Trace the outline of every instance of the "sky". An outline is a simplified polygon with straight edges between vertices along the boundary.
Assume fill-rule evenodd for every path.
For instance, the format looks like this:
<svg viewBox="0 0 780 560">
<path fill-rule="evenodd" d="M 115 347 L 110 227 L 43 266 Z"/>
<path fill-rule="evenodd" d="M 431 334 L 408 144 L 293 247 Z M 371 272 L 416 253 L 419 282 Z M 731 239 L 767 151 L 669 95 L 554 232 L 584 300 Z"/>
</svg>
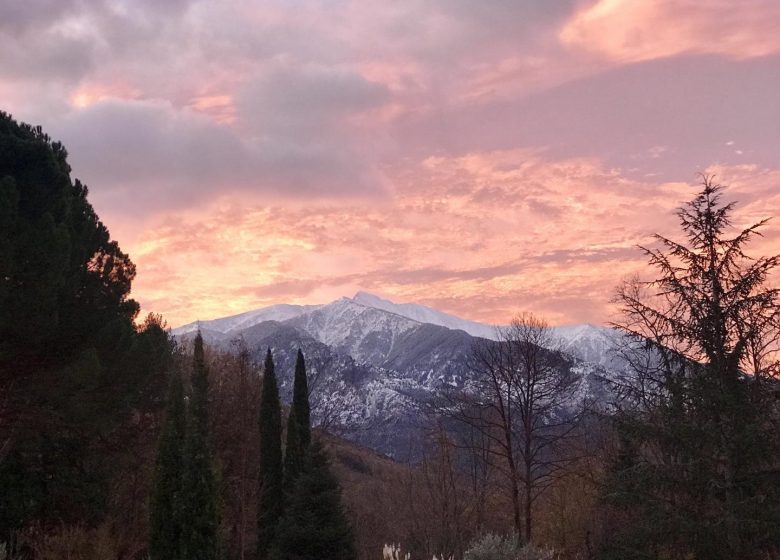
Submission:
<svg viewBox="0 0 780 560">
<path fill-rule="evenodd" d="M 752 249 L 757 255 L 780 251 L 780 3 L 775 0 L 397 0 L 211 0 L 13 0 L 0 5 L 0 108 L 45 130 L 67 147 L 73 175 L 87 184 L 97 213 L 138 267 L 132 294 L 146 312 L 162 313 L 171 326 L 223 316 L 278 303 L 323 303 L 364 289 L 400 302 L 419 302 L 477 321 L 502 324 L 519 311 L 532 311 L 554 324 L 606 323 L 615 317 L 610 300 L 621 279 L 649 272 L 637 245 L 652 243 L 653 232 L 680 238 L 674 210 L 695 195 L 700 173 L 713 174 L 737 206 L 735 227 L 776 215 Z"/>
</svg>

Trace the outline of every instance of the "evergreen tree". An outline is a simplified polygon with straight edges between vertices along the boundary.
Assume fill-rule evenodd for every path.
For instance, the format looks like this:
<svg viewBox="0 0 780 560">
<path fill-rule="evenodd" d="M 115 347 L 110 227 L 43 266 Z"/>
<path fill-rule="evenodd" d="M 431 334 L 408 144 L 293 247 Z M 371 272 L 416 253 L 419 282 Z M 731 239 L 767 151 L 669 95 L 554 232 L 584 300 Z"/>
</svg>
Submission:
<svg viewBox="0 0 780 560">
<path fill-rule="evenodd" d="M 136 269 L 129 257 L 121 251 L 87 199 L 88 188 L 79 181 L 71 179 L 66 150 L 62 144 L 53 141 L 38 127 L 18 123 L 0 110 L 0 375 L 6 370 L 18 376 L 43 366 L 59 365 L 66 359 L 77 358 L 83 349 L 100 341 L 100 334 L 117 321 L 128 326 L 139 310 L 137 303 L 128 297 Z"/>
<path fill-rule="evenodd" d="M 202 335 L 199 331 L 194 342 L 194 364 L 192 378 L 192 395 L 190 403 L 190 422 L 187 436 L 186 455 L 186 465 L 183 494 L 183 524 L 182 557 L 188 560 L 215 560 L 218 556 L 218 524 L 216 502 L 216 486 L 209 443 L 208 398 L 208 370 L 205 363 Z"/>
<path fill-rule="evenodd" d="M 180 373 L 175 371 L 171 380 L 167 401 L 165 422 L 159 439 L 151 502 L 150 515 L 149 553 L 151 560 L 176 560 L 180 559 L 180 544 L 182 540 L 181 512 L 182 482 L 184 474 L 184 456 L 186 429 L 186 414 L 182 381 Z"/>
<path fill-rule="evenodd" d="M 660 277 L 651 283 L 630 282 L 621 288 L 618 298 L 626 318 L 619 326 L 632 342 L 624 351 L 634 370 L 617 383 L 622 400 L 615 418 L 619 448 L 605 488 L 605 498 L 618 514 L 605 551 L 605 558 L 689 558 L 699 560 L 744 560 L 772 555 L 780 541 L 780 512 L 777 477 L 780 426 L 776 398 L 777 352 L 780 339 L 780 290 L 765 286 L 770 274 L 780 263 L 780 257 L 750 258 L 744 252 L 746 243 L 756 235 L 764 221 L 729 236 L 733 204 L 721 203 L 721 188 L 706 177 L 699 195 L 677 213 L 687 240 L 681 243 L 656 235 L 661 248 L 644 250 Z"/>
<path fill-rule="evenodd" d="M 348 520 L 342 503 L 340 489 L 337 481 L 330 471 L 326 455 L 321 443 L 315 439 L 308 448 L 302 470 L 298 477 L 285 509 L 285 514 L 279 525 L 270 557 L 275 560 L 353 560 L 357 557 L 355 549 L 353 532 Z"/>
<path fill-rule="evenodd" d="M 0 110 L 0 396 L 0 440 L 2 447 L 0 466 L 0 541 L 8 541 L 14 532 L 37 521 L 43 526 L 62 523 L 97 524 L 112 506 L 111 488 L 124 474 L 123 469 L 148 445 L 137 426 L 131 428 L 130 415 L 152 413 L 165 398 L 171 344 L 165 331 L 149 324 L 136 328 L 133 323 L 139 307 L 129 296 L 136 266 L 111 237 L 88 200 L 88 187 L 71 177 L 65 146 L 52 140 L 39 128 L 17 122 Z"/>
<path fill-rule="evenodd" d="M 259 422 L 260 442 L 260 454 L 257 521 L 258 527 L 257 555 L 259 560 L 267 560 L 269 549 L 274 539 L 277 527 L 283 511 L 283 466 L 281 440 L 281 409 L 278 386 L 270 347 L 266 356 L 261 397 Z"/>
<path fill-rule="evenodd" d="M 287 424 L 287 438 L 284 461 L 284 480 L 285 488 L 288 492 L 292 490 L 295 481 L 302 468 L 304 457 L 311 440 L 310 410 L 307 377 L 304 357 L 302 352 L 299 348 L 297 355 L 294 380 L 293 397 Z"/>
</svg>

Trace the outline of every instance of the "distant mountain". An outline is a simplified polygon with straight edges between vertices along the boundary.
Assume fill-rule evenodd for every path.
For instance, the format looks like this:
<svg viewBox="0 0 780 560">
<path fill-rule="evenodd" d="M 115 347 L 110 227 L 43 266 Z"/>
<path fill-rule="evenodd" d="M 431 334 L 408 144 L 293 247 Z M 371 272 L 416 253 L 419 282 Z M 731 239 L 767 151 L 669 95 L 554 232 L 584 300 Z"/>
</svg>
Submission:
<svg viewBox="0 0 780 560">
<path fill-rule="evenodd" d="M 473 336 L 491 339 L 495 337 L 497 327 L 460 318 L 422 305 L 410 303 L 397 304 L 372 294 L 360 291 L 351 300 L 355 302 L 370 307 L 387 311 L 419 322 L 442 326 L 454 330 L 461 330 Z"/>
<path fill-rule="evenodd" d="M 398 459 L 413 460 L 422 452 L 424 420 L 419 413 L 419 404 L 431 399 L 443 389 L 463 386 L 469 378 L 468 358 L 476 339 L 496 339 L 496 327 L 467 320 L 418 304 L 397 304 L 366 292 L 359 292 L 352 298 L 344 297 L 323 305 L 276 305 L 229 317 L 187 324 L 172 331 L 180 340 L 191 339 L 199 327 L 206 343 L 230 350 L 234 339 L 242 338 L 256 362 L 261 363 L 266 348 L 272 347 L 279 374 L 282 398 L 289 403 L 295 354 L 300 347 L 307 357 L 312 383 L 313 413 L 315 420 L 327 424 L 349 439 Z M 572 402 L 604 394 L 603 379 L 612 367 L 619 366 L 609 350 L 620 337 L 610 329 L 589 325 L 556 328 L 554 350 L 564 353 L 561 362 L 578 374 L 582 380 L 572 395 Z"/>
<path fill-rule="evenodd" d="M 278 304 L 267 307 L 223 318 L 193 322 L 179 327 L 172 331 L 174 335 L 179 335 L 194 332 L 198 329 L 212 331 L 216 333 L 227 334 L 233 331 L 241 330 L 266 321 L 283 321 L 320 307 L 319 305 L 300 305 Z"/>
</svg>

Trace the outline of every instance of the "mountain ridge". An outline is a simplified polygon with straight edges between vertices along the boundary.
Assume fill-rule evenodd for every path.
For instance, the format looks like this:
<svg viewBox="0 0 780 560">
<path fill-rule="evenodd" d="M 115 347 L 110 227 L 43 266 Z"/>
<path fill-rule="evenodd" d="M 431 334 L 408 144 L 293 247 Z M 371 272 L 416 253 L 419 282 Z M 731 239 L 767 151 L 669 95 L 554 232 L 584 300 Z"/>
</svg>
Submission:
<svg viewBox="0 0 780 560">
<path fill-rule="evenodd" d="M 472 332 L 497 334 L 495 327 L 468 321 L 419 304 L 398 304 L 360 291 L 353 298 L 341 297 L 327 304 L 303 306 L 281 304 L 219 319 L 192 323 L 173 330 L 172 334 L 182 340 L 191 339 L 199 328 L 206 343 L 228 351 L 235 351 L 234 339 L 242 339 L 254 362 L 260 365 L 268 348 L 273 349 L 283 401 L 289 402 L 295 356 L 299 348 L 303 350 L 313 383 L 313 418 L 319 423 L 338 427 L 348 439 L 398 459 L 414 460 L 424 453 L 425 418 L 420 416 L 420 404 L 433 399 L 443 391 L 467 387 L 474 374 L 468 364 L 475 342 L 485 340 Z M 615 338 L 615 331 L 591 325 L 554 328 L 553 333 L 563 335 L 547 349 L 562 354 L 561 366 L 573 370 L 580 380 L 571 395 L 572 403 L 603 393 L 602 381 L 611 366 L 607 348 Z"/>
</svg>

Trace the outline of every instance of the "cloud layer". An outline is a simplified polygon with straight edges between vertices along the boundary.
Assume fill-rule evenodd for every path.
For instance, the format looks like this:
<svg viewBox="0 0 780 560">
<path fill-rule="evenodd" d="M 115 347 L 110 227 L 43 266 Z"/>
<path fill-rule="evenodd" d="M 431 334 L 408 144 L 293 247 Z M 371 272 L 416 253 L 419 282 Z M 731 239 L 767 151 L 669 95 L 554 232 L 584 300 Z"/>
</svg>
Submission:
<svg viewBox="0 0 780 560">
<path fill-rule="evenodd" d="M 655 0 L 432 2 L 207 1 L 33 0 L 0 5 L 0 100 L 18 118 L 40 125 L 67 145 L 74 173 L 88 184 L 98 212 L 140 266 L 134 293 L 146 309 L 165 313 L 172 324 L 230 313 L 280 301 L 319 302 L 363 288 L 405 300 L 423 301 L 474 319 L 502 322 L 519 309 L 532 309 L 559 323 L 607 320 L 612 286 L 643 266 L 633 246 L 655 231 L 674 233 L 673 208 L 689 196 L 697 171 L 714 170 L 741 204 L 744 219 L 780 213 L 777 194 L 780 105 L 774 93 L 780 88 L 780 9 L 771 0 L 751 0 L 734 9 L 731 3 Z M 776 237 L 766 236 L 760 249 L 780 250 Z"/>
</svg>

